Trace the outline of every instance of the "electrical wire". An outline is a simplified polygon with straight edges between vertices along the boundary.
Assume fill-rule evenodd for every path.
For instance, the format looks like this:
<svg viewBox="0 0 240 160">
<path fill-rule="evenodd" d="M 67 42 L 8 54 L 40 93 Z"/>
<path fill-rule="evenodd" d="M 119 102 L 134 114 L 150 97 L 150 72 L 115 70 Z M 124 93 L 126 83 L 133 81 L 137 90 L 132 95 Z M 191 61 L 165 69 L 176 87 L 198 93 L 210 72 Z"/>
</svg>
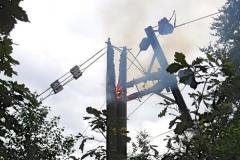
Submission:
<svg viewBox="0 0 240 160">
<path fill-rule="evenodd" d="M 183 23 L 179 25 L 176 25 L 175 28 L 183 26 L 197 21 L 210 17 L 217 14 L 221 13 L 222 11 L 218 12 L 202 17 L 198 18 L 194 20 Z"/>
<path fill-rule="evenodd" d="M 39 97 L 51 89 L 51 87 L 48 88 L 40 94 L 36 96 Z"/>
<path fill-rule="evenodd" d="M 141 70 L 131 59 L 127 57 L 128 61 L 130 61 L 141 73 L 145 74 L 144 70 Z"/>
<path fill-rule="evenodd" d="M 197 21 L 210 17 L 217 14 L 221 13 L 223 11 L 221 11 L 211 14 L 209 14 L 209 15 L 198 18 L 187 22 L 183 23 L 179 25 L 176 25 L 175 28 L 183 26 Z M 103 48 L 97 52 L 92 56 L 84 62 L 83 63 L 79 65 L 79 67 L 85 64 L 98 54 L 103 51 L 106 47 Z M 38 97 L 39 97 L 51 89 L 51 87 L 48 88 L 37 96 Z M 68 72 L 66 73 L 57 79 L 58 80 L 59 80 L 64 77 L 71 72 Z M 138 55 L 134 57 L 136 58 L 132 61 L 130 62 L 134 63 L 135 59 L 138 57 L 139 53 L 138 54 Z M 158 27 L 158 25 L 157 25 L 152 28 L 154 28 Z M 141 70 L 142 69 L 138 68 L 135 64 L 135 68 L 136 67 Z M 89 66 L 85 68 L 86 70 Z M 130 68 L 129 66 L 128 70 Z M 131 63 L 130 66 L 132 65 Z"/>
<path fill-rule="evenodd" d="M 133 64 L 141 73 L 145 73 L 144 68 L 143 70 L 138 67 L 128 56 L 127 58 L 129 62 L 130 60 L 131 64 Z M 122 50 L 119 48 L 115 46 L 113 46 L 114 50 L 115 48 L 120 54 Z"/>
<path fill-rule="evenodd" d="M 151 94 L 139 105 L 126 117 L 128 118 L 134 114 L 147 100 L 151 97 L 152 97 L 154 93 Z"/>
<path fill-rule="evenodd" d="M 218 14 L 222 12 L 223 11 L 220 11 L 218 12 L 204 16 L 190 21 L 180 24 L 175 26 L 174 28 L 177 28 L 191 23 L 204 19 L 212 16 Z M 155 28 L 159 26 L 157 25 L 155 26 L 152 27 Z"/>
<path fill-rule="evenodd" d="M 93 58 L 98 54 L 104 50 L 105 49 L 107 48 L 105 47 L 103 48 L 94 54 L 94 55 L 89 58 L 84 62 L 80 65 L 78 66 L 80 67 L 85 64 Z"/>
<path fill-rule="evenodd" d="M 134 55 L 129 49 L 129 53 L 134 57 L 133 63 L 136 59 L 136 61 L 144 72 L 145 72 L 144 68 L 143 67 L 140 63 L 137 58 L 141 52 L 141 50 L 138 52 L 136 56 L 134 56 Z M 129 70 L 132 65 L 132 63 L 131 63 L 128 68 L 127 70 Z"/>
<path fill-rule="evenodd" d="M 164 135 L 173 131 L 175 130 L 173 129 L 168 131 L 167 131 L 159 134 L 155 136 L 150 138 L 150 140 L 152 140 Z"/>
<path fill-rule="evenodd" d="M 54 92 L 52 91 L 45 97 L 40 99 L 41 103 L 42 102 L 46 99 L 54 94 Z"/>
<path fill-rule="evenodd" d="M 98 60 L 104 55 L 108 52 L 105 52 L 102 54 L 96 59 L 84 68 L 82 70 L 83 72 L 93 64 Z"/>
<path fill-rule="evenodd" d="M 107 53 L 105 52 L 97 58 L 83 69 L 82 68 L 82 73 L 88 68 L 92 65 L 104 55 Z M 62 84 L 62 86 L 64 86 L 70 82 L 75 78 L 71 77 L 73 76 L 71 75 L 69 76 L 62 81 L 61 82 L 61 83 L 67 80 L 68 78 L 69 80 L 68 81 Z M 96 56 L 91 56 L 94 57 Z M 99 51 L 98 53 L 100 53 Z"/>
<path fill-rule="evenodd" d="M 73 76 L 71 75 L 68 76 L 68 77 L 61 81 L 59 82 L 61 83 L 65 82 L 67 80 L 71 77 Z"/>
<path fill-rule="evenodd" d="M 58 80 L 60 81 L 60 84 L 63 83 L 63 87 L 65 85 L 74 79 L 72 76 L 72 74 L 65 78 L 66 79 L 60 80 L 68 74 L 71 72 L 68 72 L 66 73 L 57 79 Z M 85 61 L 82 64 L 78 65 L 80 67 L 87 63 L 88 62 L 95 57 L 105 49 L 107 48 L 105 47 L 103 48 L 97 52 Z M 105 54 L 107 53 L 105 52 L 97 58 L 83 69 L 82 72 L 83 72 L 89 67 L 93 64 Z M 36 97 L 40 97 L 41 96 L 51 89 L 51 87 L 48 88 Z M 49 94 L 45 97 L 39 100 L 43 101 L 52 95 L 53 95 L 51 90 L 50 94 Z"/>
<path fill-rule="evenodd" d="M 74 78 L 73 77 L 69 79 L 69 80 L 62 84 L 62 86 L 64 86 L 73 80 Z"/>
</svg>

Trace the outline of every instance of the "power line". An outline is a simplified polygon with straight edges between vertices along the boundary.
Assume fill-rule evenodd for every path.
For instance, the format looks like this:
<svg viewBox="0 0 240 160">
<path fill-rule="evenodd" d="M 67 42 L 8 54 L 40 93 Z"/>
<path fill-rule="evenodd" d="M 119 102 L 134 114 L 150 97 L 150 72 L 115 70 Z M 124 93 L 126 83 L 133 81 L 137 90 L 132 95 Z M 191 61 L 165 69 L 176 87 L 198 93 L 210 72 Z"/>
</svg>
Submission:
<svg viewBox="0 0 240 160">
<path fill-rule="evenodd" d="M 73 77 L 69 79 L 69 80 L 62 84 L 62 86 L 64 86 L 73 80 L 74 78 Z"/>
<path fill-rule="evenodd" d="M 70 82 L 74 79 L 72 74 L 68 76 L 67 76 L 70 72 L 70 71 L 66 73 L 59 77 L 56 81 L 61 81 L 59 82 L 60 86 L 62 83 L 62 86 L 64 86 Z M 83 66 L 85 64 L 95 57 L 105 49 L 107 48 L 105 47 L 104 47 L 89 58 L 81 64 L 77 66 L 79 67 Z M 81 69 L 82 74 L 86 69 L 92 65 L 98 60 L 105 54 L 107 53 L 105 52 L 98 57 L 92 62 L 85 67 L 86 68 Z M 46 93 L 47 92 L 52 88 L 50 87 L 48 88 L 36 97 L 39 97 Z M 45 97 L 41 99 L 40 100 L 42 101 L 46 99 L 52 95 L 54 94 L 54 92 L 53 94 L 51 90 L 50 94 L 49 94 Z M 61 80 L 62 78 L 66 77 L 65 79 Z"/>
<path fill-rule="evenodd" d="M 98 60 L 104 55 L 107 53 L 105 52 L 102 54 L 96 59 L 84 68 L 82 70 L 83 72 L 93 64 Z"/>
<path fill-rule="evenodd" d="M 212 16 L 218 14 L 222 12 L 223 11 L 220 11 L 218 12 L 204 16 L 190 21 L 180 24 L 175 26 L 174 28 L 177 28 L 191 23 L 204 19 Z M 154 28 L 158 27 L 158 25 L 157 25 L 152 28 Z"/>
<path fill-rule="evenodd" d="M 127 70 L 129 70 L 132 65 L 133 64 L 136 59 L 137 61 L 137 58 L 141 52 L 142 51 L 139 51 L 136 56 L 132 56 L 134 57 L 134 59 L 130 65 L 129 66 Z"/>
<path fill-rule="evenodd" d="M 84 62 L 80 65 L 78 66 L 80 67 L 85 64 L 93 58 L 98 54 L 104 50 L 105 49 L 107 48 L 105 47 L 103 48 L 96 53 L 94 55 L 89 58 Z"/>
<path fill-rule="evenodd" d="M 131 64 L 129 65 L 132 65 L 133 64 L 140 72 L 145 73 L 144 71 L 144 68 L 143 68 L 139 62 L 140 67 L 142 67 L 143 69 L 141 69 L 132 61 L 134 60 L 131 60 L 128 56 L 127 58 L 129 62 L 130 60 Z M 116 49 L 120 54 L 122 50 L 121 49 L 117 47 L 112 45 L 114 49 Z M 129 51 L 129 50 L 128 49 L 128 51 Z M 133 55 L 133 57 L 134 57 L 134 56 Z"/>
<path fill-rule="evenodd" d="M 134 55 L 129 49 L 129 52 L 134 58 L 133 62 L 136 60 L 136 61 L 144 72 L 144 69 L 142 65 L 140 63 L 137 58 L 138 56 L 141 52 L 140 50 L 136 56 L 134 56 Z M 128 71 L 129 69 L 132 65 L 133 63 L 131 63 L 128 68 Z"/>
<path fill-rule="evenodd" d="M 198 18 L 197 19 L 186 22 L 179 25 L 176 25 L 174 28 L 180 27 L 194 22 L 207 18 L 217 14 L 222 13 L 220 12 L 222 11 L 218 12 L 202 17 Z M 139 55 L 141 51 L 140 50 L 136 56 L 135 56 L 133 61 L 131 62 L 134 62 L 136 60 L 139 62 L 137 59 L 137 58 Z M 131 63 L 128 68 L 129 70 L 132 65 Z M 154 28 L 158 27 L 158 25 L 157 25 L 152 28 Z"/>
<path fill-rule="evenodd" d="M 134 114 L 147 100 L 152 96 L 153 96 L 153 92 L 151 95 L 147 97 L 144 101 L 133 110 L 127 117 L 128 118 Z"/>
<path fill-rule="evenodd" d="M 141 70 L 129 57 L 127 57 L 128 61 L 130 61 L 141 73 L 145 74 L 144 70 Z"/>
<path fill-rule="evenodd" d="M 96 59 L 84 68 L 84 69 L 81 70 L 82 72 L 83 73 L 86 69 L 89 68 L 90 66 L 93 65 L 97 60 L 99 60 L 102 56 L 106 54 L 106 52 L 103 53 L 103 54 L 100 55 L 97 59 Z M 67 80 L 68 78 L 69 80 L 66 82 L 65 83 L 64 82 L 62 86 L 64 86 L 73 80 L 74 78 L 72 77 L 72 75 L 68 76 L 64 81 Z M 71 78 L 70 77 L 71 77 Z M 70 78 L 70 79 L 69 79 Z"/>
<path fill-rule="evenodd" d="M 155 136 L 150 138 L 150 140 L 152 140 L 164 135 L 173 131 L 175 130 L 173 129 L 168 131 L 167 131 L 159 134 Z"/>
<path fill-rule="evenodd" d="M 179 25 L 176 25 L 175 28 L 183 26 L 197 21 L 210 17 L 217 14 L 221 13 L 222 11 L 218 12 L 202 17 L 198 18 L 194 20 L 183 23 Z"/>
<path fill-rule="evenodd" d="M 52 90 L 46 97 L 40 99 L 41 103 L 43 101 L 54 94 Z"/>
</svg>

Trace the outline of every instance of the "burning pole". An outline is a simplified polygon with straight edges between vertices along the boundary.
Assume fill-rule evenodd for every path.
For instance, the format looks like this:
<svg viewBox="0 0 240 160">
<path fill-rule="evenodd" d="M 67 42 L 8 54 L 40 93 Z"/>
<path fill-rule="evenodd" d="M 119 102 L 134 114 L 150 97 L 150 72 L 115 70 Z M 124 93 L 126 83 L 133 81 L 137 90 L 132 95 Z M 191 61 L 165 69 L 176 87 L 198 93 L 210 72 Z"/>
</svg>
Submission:
<svg viewBox="0 0 240 160">
<path fill-rule="evenodd" d="M 116 131 L 117 127 L 116 128 L 117 122 L 117 117 L 116 100 L 116 96 L 115 87 L 116 89 L 115 82 L 115 76 L 114 57 L 114 50 L 112 46 L 109 37 L 107 44 L 107 64 L 106 83 L 106 95 L 107 115 L 107 130 L 106 139 L 107 137 L 106 144 L 107 160 L 116 160 L 117 158 L 117 135 Z"/>
<path fill-rule="evenodd" d="M 127 82 L 126 84 L 127 78 L 127 49 L 128 48 L 124 47 L 121 53 L 120 59 L 119 72 L 119 78 L 118 83 L 116 88 L 117 104 L 117 112 L 118 124 L 117 143 L 117 148 L 120 160 L 126 160 L 127 158 Z"/>
</svg>

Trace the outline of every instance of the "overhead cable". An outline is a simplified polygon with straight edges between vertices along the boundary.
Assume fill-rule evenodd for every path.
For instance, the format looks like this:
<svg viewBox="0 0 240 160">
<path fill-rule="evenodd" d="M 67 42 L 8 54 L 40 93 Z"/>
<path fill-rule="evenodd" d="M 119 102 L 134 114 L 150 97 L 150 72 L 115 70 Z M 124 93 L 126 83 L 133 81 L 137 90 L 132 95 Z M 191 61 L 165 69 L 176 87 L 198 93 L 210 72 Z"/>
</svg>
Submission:
<svg viewBox="0 0 240 160">
<path fill-rule="evenodd" d="M 126 117 L 128 118 L 134 114 L 147 100 L 151 97 L 152 97 L 154 93 L 151 94 L 139 105 Z"/>
<path fill-rule="evenodd" d="M 167 131 L 159 134 L 155 136 L 150 138 L 150 140 L 152 140 L 164 135 L 173 131 L 175 130 L 173 129 L 168 131 Z"/>
<path fill-rule="evenodd" d="M 212 16 L 218 14 L 222 12 L 223 11 L 220 11 L 218 12 L 204 16 L 190 21 L 180 24 L 175 26 L 174 28 L 177 28 L 191 23 L 204 19 Z M 158 27 L 158 25 L 157 25 L 152 28 L 154 28 Z"/>
<path fill-rule="evenodd" d="M 88 68 L 101 58 L 107 52 L 105 52 L 95 59 L 94 58 L 95 57 L 101 53 L 107 47 L 104 47 L 89 58 L 81 64 L 79 65 L 74 66 L 70 71 L 66 73 L 61 76 L 55 81 L 51 84 L 52 85 L 36 97 L 39 97 L 46 93 L 47 92 L 51 89 L 54 89 L 52 88 L 53 86 L 58 87 L 62 87 L 69 83 L 70 82 L 74 79 L 78 79 L 87 68 Z M 52 91 L 45 97 L 40 99 L 42 101 L 44 100 L 55 93 L 55 94 L 62 90 L 62 88 L 59 89 L 59 91 L 57 87 L 56 90 L 55 89 L 53 94 Z M 93 59 L 94 59 L 92 62 L 82 69 L 79 68 L 82 66 L 83 66 L 88 63 L 88 62 Z M 56 85 L 54 84 L 55 82 L 56 84 Z M 68 75 L 69 74 L 71 75 Z"/>
<path fill-rule="evenodd" d="M 130 60 L 131 64 L 129 65 L 134 65 L 140 72 L 145 73 L 144 69 L 140 69 L 133 61 L 134 60 L 131 60 L 128 56 L 127 58 L 129 62 Z M 120 54 L 122 50 L 119 48 L 115 46 L 113 46 L 114 50 L 115 48 Z M 139 63 L 141 68 L 143 68 L 140 63 Z M 129 50 L 128 49 L 128 51 L 129 51 Z M 134 56 L 133 55 L 133 57 L 134 57 Z"/>
</svg>

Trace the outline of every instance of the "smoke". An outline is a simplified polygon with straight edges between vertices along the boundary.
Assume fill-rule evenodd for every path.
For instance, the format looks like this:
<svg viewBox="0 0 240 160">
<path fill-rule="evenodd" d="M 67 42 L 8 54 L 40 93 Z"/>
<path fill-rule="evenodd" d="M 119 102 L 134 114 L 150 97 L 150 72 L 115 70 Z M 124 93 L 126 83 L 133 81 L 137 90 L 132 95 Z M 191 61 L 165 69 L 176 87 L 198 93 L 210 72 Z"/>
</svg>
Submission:
<svg viewBox="0 0 240 160">
<path fill-rule="evenodd" d="M 193 41 L 194 38 L 188 35 L 185 34 L 189 33 L 184 30 L 179 30 L 177 29 L 173 32 L 174 33 L 169 35 L 163 36 L 162 35 L 159 39 L 159 43 L 160 41 L 163 50 L 169 63 L 172 63 L 174 60 L 174 56 L 175 52 L 181 52 L 187 56 L 195 49 L 196 49 L 196 45 L 195 47 Z"/>
<path fill-rule="evenodd" d="M 101 18 L 103 30 L 105 33 L 106 37 L 110 37 L 113 45 L 114 44 L 117 46 L 127 46 L 128 48 L 132 48 L 132 53 L 137 53 L 139 50 L 138 46 L 140 42 L 146 35 L 144 30 L 147 26 L 152 25 L 152 26 L 156 25 L 159 20 L 164 17 L 170 18 L 173 10 L 176 9 L 177 17 L 177 24 L 185 22 L 205 15 L 204 13 L 212 13 L 208 5 L 207 0 L 202 1 L 198 3 L 187 0 L 176 1 L 152 0 L 104 0 L 101 6 L 98 11 Z M 203 37 L 209 33 L 202 34 L 206 32 L 209 23 L 205 21 L 204 26 L 201 22 L 201 28 L 198 23 L 194 26 L 177 28 L 172 34 L 163 36 L 158 36 L 159 41 L 162 47 L 166 57 L 169 63 L 173 62 L 175 52 L 181 52 L 185 54 L 187 58 L 192 57 L 191 53 L 195 52 L 197 49 L 196 45 L 201 44 L 200 39 L 203 43 L 203 41 L 209 41 Z M 151 46 L 147 51 L 139 55 L 139 60 L 144 68 L 147 69 L 151 61 L 153 55 L 153 51 Z M 128 80 L 139 77 L 143 75 L 138 69 L 132 66 L 128 73 Z M 118 54 L 115 54 L 115 59 L 116 73 L 118 73 L 118 61 L 119 57 Z M 157 71 L 159 65 L 156 60 L 153 66 L 153 71 Z M 201 12 L 195 9 L 200 7 Z M 186 11 L 186 7 L 191 9 Z M 133 59 L 130 55 L 128 56 Z M 215 2 L 218 0 L 214 0 Z M 130 63 L 128 60 L 128 64 Z"/>
<path fill-rule="evenodd" d="M 148 24 L 146 23 L 150 17 L 152 8 L 158 3 L 159 3 L 159 0 L 153 0 L 149 1 L 143 0 L 124 0 L 112 1 L 113 0 L 103 3 L 99 13 L 103 21 L 103 26 L 104 30 L 108 36 L 112 37 L 114 42 L 118 43 L 120 45 L 126 45 L 130 47 L 134 47 L 135 46 L 139 43 L 144 32 L 144 30 L 143 30 Z"/>
</svg>

